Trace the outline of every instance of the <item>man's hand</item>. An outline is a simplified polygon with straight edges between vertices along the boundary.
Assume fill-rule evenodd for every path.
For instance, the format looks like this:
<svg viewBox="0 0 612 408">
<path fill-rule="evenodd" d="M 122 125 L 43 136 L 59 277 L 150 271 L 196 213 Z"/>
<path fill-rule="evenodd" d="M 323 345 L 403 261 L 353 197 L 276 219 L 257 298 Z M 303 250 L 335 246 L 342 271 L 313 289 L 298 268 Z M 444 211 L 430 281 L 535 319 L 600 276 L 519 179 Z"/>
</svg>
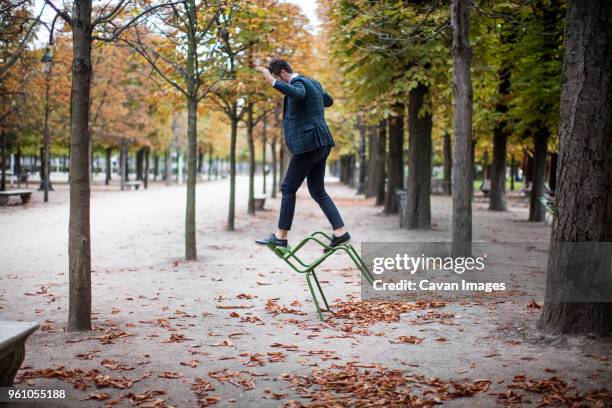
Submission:
<svg viewBox="0 0 612 408">
<path fill-rule="evenodd" d="M 267 68 L 263 67 L 256 67 L 256 70 L 261 73 L 262 73 L 265 79 L 266 80 L 272 85 L 274 84 L 275 80 L 275 79 Z"/>
</svg>

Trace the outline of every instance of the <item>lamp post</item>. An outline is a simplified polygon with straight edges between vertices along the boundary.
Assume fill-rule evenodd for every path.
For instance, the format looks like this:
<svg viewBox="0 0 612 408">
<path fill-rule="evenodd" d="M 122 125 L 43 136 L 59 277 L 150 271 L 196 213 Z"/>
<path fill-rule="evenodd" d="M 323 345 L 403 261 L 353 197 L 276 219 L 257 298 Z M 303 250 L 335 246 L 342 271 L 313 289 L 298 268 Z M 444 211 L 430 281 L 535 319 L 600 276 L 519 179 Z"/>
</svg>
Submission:
<svg viewBox="0 0 612 408">
<path fill-rule="evenodd" d="M 49 190 L 53 191 L 53 188 L 50 182 L 49 173 L 49 153 L 50 137 L 48 125 L 49 109 L 49 101 L 50 85 L 53 63 L 53 57 L 50 46 L 45 48 L 45 52 L 41 60 L 43 64 L 43 71 L 46 75 L 45 80 L 45 95 L 44 118 L 44 137 L 43 158 L 43 162 L 41 166 L 41 180 L 39 190 L 44 190 L 44 201 L 48 203 L 48 194 Z"/>
</svg>

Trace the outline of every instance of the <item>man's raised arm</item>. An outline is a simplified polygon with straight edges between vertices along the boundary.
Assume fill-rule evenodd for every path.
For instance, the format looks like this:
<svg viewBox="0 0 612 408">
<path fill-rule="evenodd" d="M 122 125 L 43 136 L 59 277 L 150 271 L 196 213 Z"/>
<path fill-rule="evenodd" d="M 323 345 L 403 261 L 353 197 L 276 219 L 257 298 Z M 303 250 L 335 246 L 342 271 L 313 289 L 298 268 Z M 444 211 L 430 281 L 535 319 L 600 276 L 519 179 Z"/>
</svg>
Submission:
<svg viewBox="0 0 612 408">
<path fill-rule="evenodd" d="M 306 90 L 302 81 L 298 80 L 294 81 L 295 85 L 291 85 L 279 80 L 275 79 L 267 68 L 261 67 L 257 67 L 256 70 L 263 74 L 264 78 L 276 89 L 287 96 L 299 100 L 306 98 Z"/>
</svg>

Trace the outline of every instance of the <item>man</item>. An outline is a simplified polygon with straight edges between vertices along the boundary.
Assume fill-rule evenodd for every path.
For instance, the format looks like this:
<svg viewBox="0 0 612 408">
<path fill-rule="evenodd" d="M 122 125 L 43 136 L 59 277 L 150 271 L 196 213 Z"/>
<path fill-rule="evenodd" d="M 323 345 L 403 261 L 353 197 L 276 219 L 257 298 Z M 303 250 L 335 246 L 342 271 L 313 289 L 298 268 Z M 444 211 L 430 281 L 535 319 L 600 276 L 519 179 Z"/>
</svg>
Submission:
<svg viewBox="0 0 612 408">
<path fill-rule="evenodd" d="M 297 191 L 306 178 L 310 195 L 320 206 L 332 226 L 333 234 L 330 246 L 334 247 L 350 240 L 350 235 L 344 229 L 344 223 L 336 207 L 324 188 L 324 180 L 326 161 L 334 142 L 324 117 L 324 108 L 332 106 L 333 98 L 325 92 L 319 82 L 305 76 L 294 73 L 288 62 L 278 59 L 272 61 L 267 68 L 261 67 L 256 68 L 274 88 L 285 95 L 284 100 L 283 127 L 285 140 L 292 155 L 285 177 L 281 185 L 282 199 L 277 232 L 267 238 L 258 240 L 257 244 L 270 244 L 281 247 L 287 247 L 288 233 L 291 227 L 294 214 Z"/>
</svg>

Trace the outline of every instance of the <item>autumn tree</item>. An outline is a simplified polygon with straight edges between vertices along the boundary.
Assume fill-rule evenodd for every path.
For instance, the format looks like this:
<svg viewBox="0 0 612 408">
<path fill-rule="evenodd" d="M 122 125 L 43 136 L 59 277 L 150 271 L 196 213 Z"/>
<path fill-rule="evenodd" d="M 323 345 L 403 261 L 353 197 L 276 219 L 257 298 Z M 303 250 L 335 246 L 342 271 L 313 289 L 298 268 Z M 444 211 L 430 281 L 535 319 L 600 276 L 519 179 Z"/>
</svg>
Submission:
<svg viewBox="0 0 612 408">
<path fill-rule="evenodd" d="M 92 63 L 92 45 L 94 40 L 112 41 L 117 38 L 143 16 L 161 6 L 149 6 L 143 11 L 136 10 L 120 24 L 116 23 L 132 4 L 130 0 L 122 0 L 112 5 L 108 4 L 100 9 L 96 17 L 92 17 L 92 0 L 74 0 L 71 12 L 57 7 L 51 0 L 44 0 L 69 27 L 72 32 L 73 59 L 72 64 L 71 104 L 70 179 L 69 253 L 69 313 L 67 329 L 71 331 L 91 330 L 91 259 L 89 153 L 90 143 L 90 106 Z"/>
<path fill-rule="evenodd" d="M 389 132 L 386 165 L 387 185 L 385 199 L 385 213 L 397 213 L 395 190 L 404 186 L 404 118 L 408 116 L 408 161 L 407 201 L 404 207 L 404 228 L 431 228 L 430 193 L 433 113 L 432 106 L 432 92 L 437 82 L 445 80 L 447 50 L 444 35 L 448 22 L 448 10 L 440 5 L 423 2 L 415 2 L 409 5 L 390 1 L 380 2 L 374 5 L 365 1 L 351 2 L 339 0 L 334 8 L 330 7 L 334 28 L 334 37 L 335 54 L 343 68 L 346 86 L 353 91 L 352 96 L 372 111 L 377 112 L 378 119 L 387 119 Z"/>
<path fill-rule="evenodd" d="M 185 224 L 185 257 L 188 261 L 197 259 L 197 252 L 195 224 L 195 205 L 196 201 L 195 190 L 197 171 L 197 125 L 198 105 L 209 93 L 219 79 L 221 68 L 216 64 L 219 41 L 218 32 L 223 30 L 225 23 L 221 17 L 224 8 L 221 2 L 216 0 L 197 2 L 193 0 L 187 0 L 161 8 L 149 13 L 149 18 L 123 39 L 149 63 L 156 73 L 178 92 L 184 96 L 187 107 L 187 198 Z"/>
</svg>

